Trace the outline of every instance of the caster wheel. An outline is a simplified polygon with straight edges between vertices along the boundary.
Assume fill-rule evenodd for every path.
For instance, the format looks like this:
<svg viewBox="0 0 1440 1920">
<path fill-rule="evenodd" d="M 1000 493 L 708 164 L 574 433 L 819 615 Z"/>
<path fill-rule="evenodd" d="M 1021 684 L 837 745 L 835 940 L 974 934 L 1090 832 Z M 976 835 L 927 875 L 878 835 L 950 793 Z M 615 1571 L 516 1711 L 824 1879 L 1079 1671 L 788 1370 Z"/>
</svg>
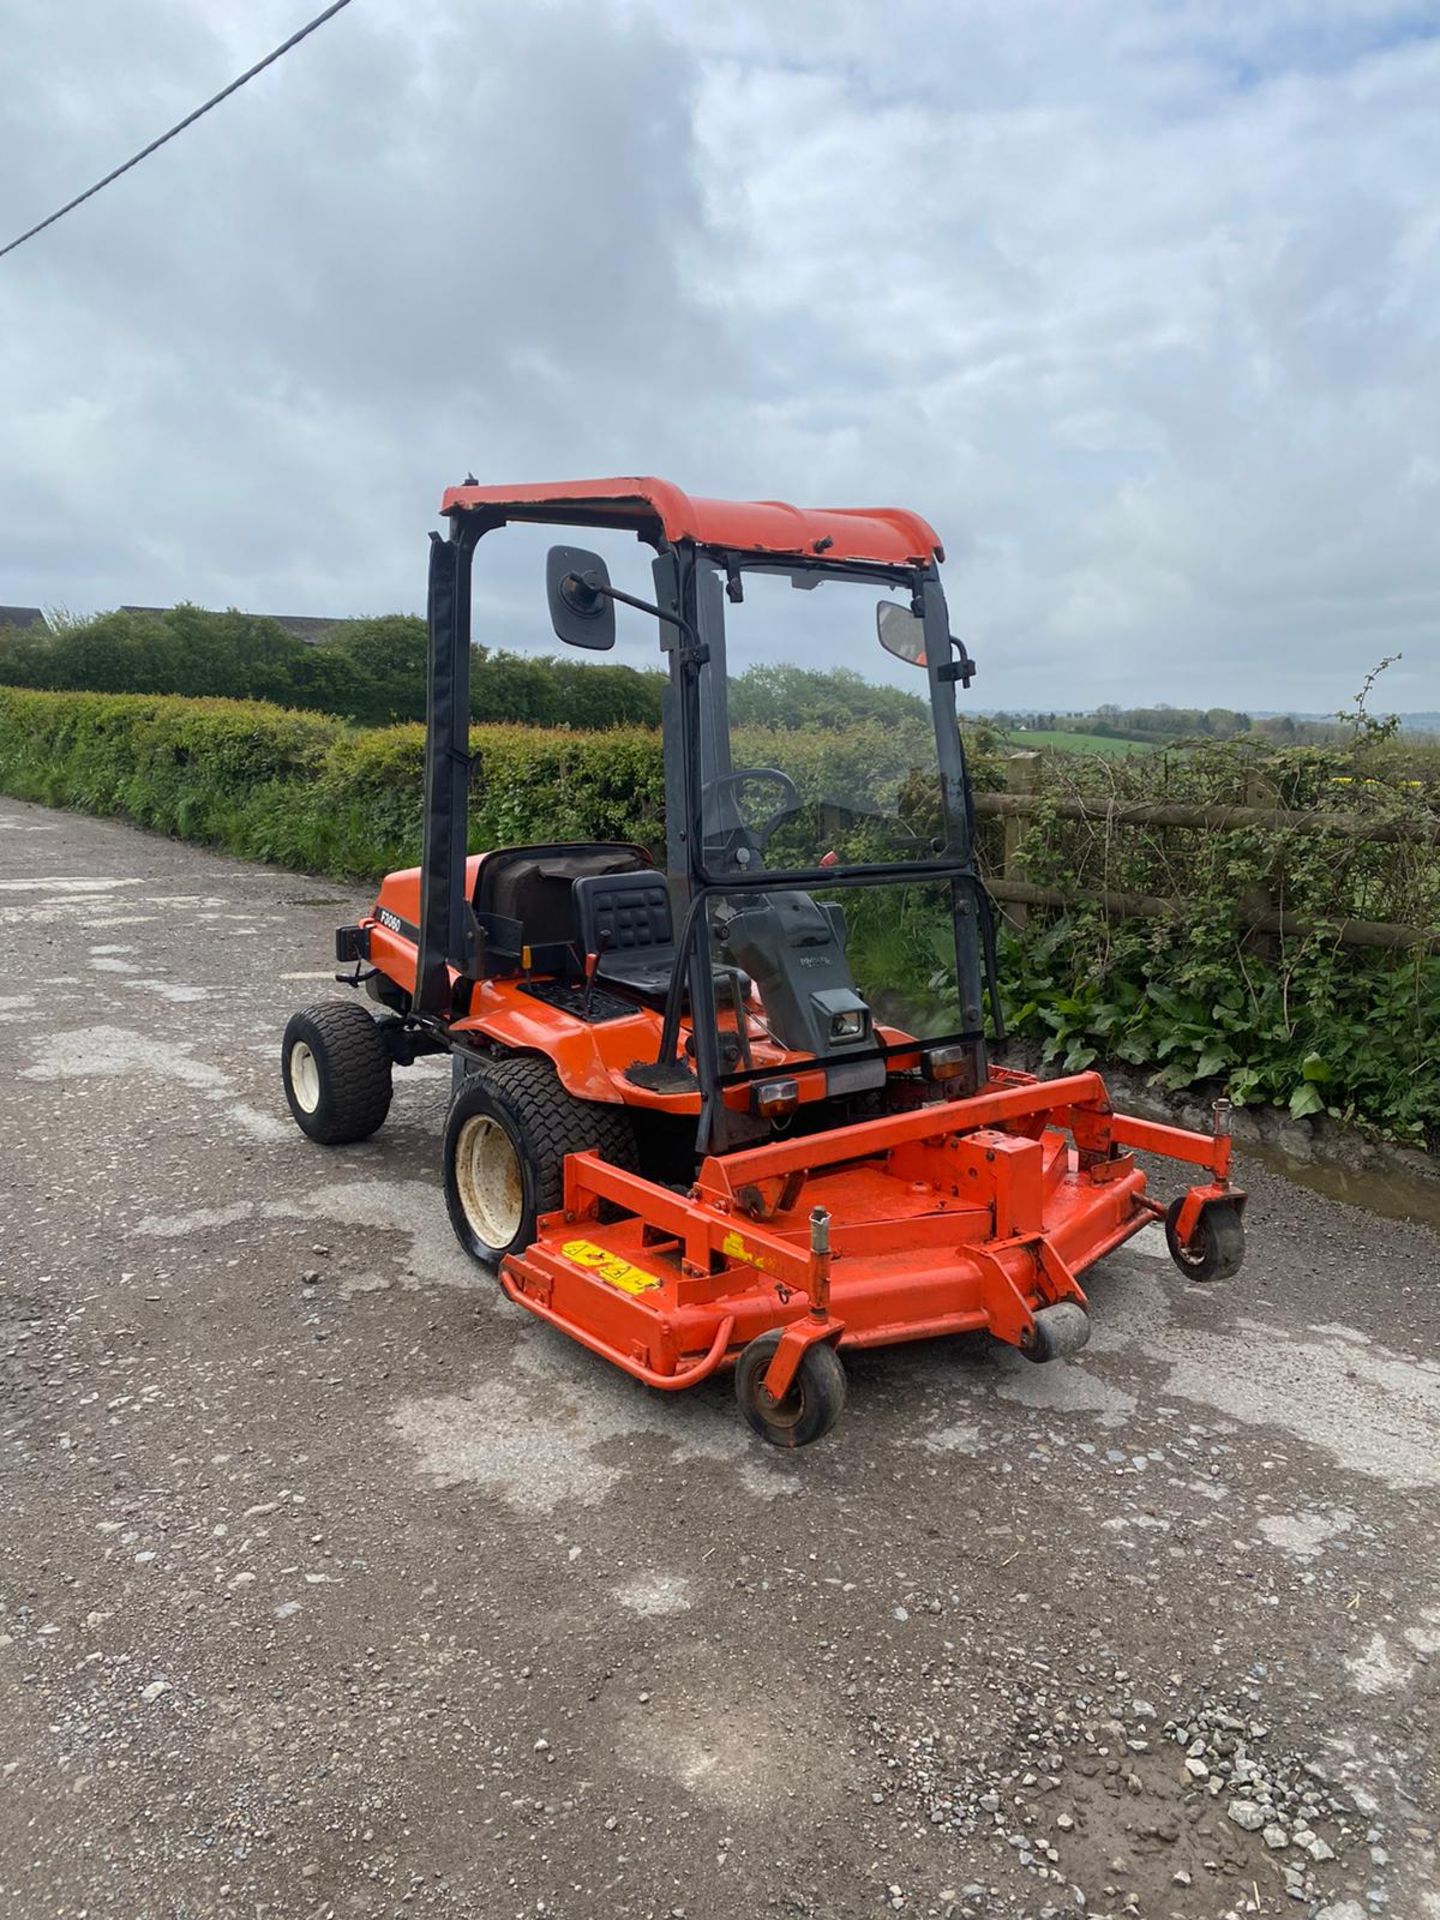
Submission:
<svg viewBox="0 0 1440 1920">
<path fill-rule="evenodd" d="M 1042 1309 L 1034 1315 L 1035 1340 L 1032 1346 L 1023 1350 L 1032 1361 L 1043 1362 L 1070 1356 L 1080 1351 L 1087 1343 L 1090 1336 L 1090 1317 L 1075 1301 L 1063 1301 Z"/>
<path fill-rule="evenodd" d="M 1191 1241 L 1183 1246 L 1176 1235 L 1176 1225 L 1183 1202 L 1182 1196 L 1173 1200 L 1166 1214 L 1165 1231 L 1168 1250 L 1177 1268 L 1191 1280 L 1205 1282 L 1227 1278 L 1239 1271 L 1245 1256 L 1245 1230 L 1239 1209 L 1231 1203 L 1213 1202 L 1202 1212 Z"/>
<path fill-rule="evenodd" d="M 749 1426 L 772 1445 L 794 1449 L 821 1439 L 835 1424 L 845 1404 L 846 1386 L 843 1366 L 830 1343 L 818 1343 L 806 1349 L 788 1393 L 777 1402 L 764 1387 L 764 1377 L 780 1341 L 780 1329 L 760 1335 L 744 1348 L 736 1365 L 735 1384 L 738 1403 Z"/>
</svg>

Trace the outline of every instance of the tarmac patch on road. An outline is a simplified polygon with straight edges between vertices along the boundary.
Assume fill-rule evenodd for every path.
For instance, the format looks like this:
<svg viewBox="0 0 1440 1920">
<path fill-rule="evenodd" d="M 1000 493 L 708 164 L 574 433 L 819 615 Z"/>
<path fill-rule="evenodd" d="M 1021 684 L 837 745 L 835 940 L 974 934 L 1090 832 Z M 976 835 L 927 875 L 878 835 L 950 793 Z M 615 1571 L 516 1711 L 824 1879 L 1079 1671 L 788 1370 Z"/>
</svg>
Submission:
<svg viewBox="0 0 1440 1920">
<path fill-rule="evenodd" d="M 190 1057 L 191 1047 L 187 1043 L 153 1039 L 137 1031 L 99 1024 L 46 1035 L 32 1064 L 19 1070 L 21 1077 L 37 1080 L 107 1076 L 147 1075 L 163 1081 L 176 1081 L 200 1091 L 220 1094 L 229 1090 L 229 1079 L 217 1066 Z"/>
<path fill-rule="evenodd" d="M 687 1611 L 691 1608 L 690 1583 L 684 1576 L 656 1572 L 644 1574 L 621 1586 L 612 1589 L 615 1598 L 628 1609 L 643 1616 L 664 1616 Z"/>
<path fill-rule="evenodd" d="M 1164 1391 L 1201 1403 L 1248 1424 L 1279 1427 L 1325 1451 L 1348 1470 L 1378 1480 L 1396 1490 L 1440 1485 L 1440 1366 L 1403 1357 L 1349 1330 L 1345 1338 L 1291 1338 L 1275 1327 L 1242 1319 L 1231 1334 L 1176 1332 L 1167 1352 L 1172 1366 Z"/>
<path fill-rule="evenodd" d="M 684 1396 L 660 1396 L 563 1340 L 562 1336 L 537 1326 L 518 1329 L 502 1378 L 487 1379 L 459 1393 L 406 1400 L 394 1411 L 392 1423 L 418 1454 L 420 1470 L 443 1485 L 469 1482 L 489 1488 L 519 1512 L 550 1513 L 567 1500 L 593 1507 L 617 1489 L 642 1463 L 626 1459 L 627 1444 L 656 1439 L 671 1443 L 670 1463 L 712 1461 L 731 1467 L 744 1491 L 766 1500 L 796 1490 L 796 1475 L 757 1456 L 751 1435 L 736 1416 L 730 1396 L 696 1390 Z"/>
<path fill-rule="evenodd" d="M 274 1203 L 266 1208 L 267 1217 L 316 1217 L 351 1228 L 367 1228 L 404 1235 L 409 1240 L 408 1254 L 399 1255 L 402 1288 L 431 1284 L 474 1291 L 497 1310 L 505 1304 L 497 1282 L 460 1248 L 451 1229 L 438 1183 L 371 1177 L 324 1185 L 297 1202 Z"/>
</svg>

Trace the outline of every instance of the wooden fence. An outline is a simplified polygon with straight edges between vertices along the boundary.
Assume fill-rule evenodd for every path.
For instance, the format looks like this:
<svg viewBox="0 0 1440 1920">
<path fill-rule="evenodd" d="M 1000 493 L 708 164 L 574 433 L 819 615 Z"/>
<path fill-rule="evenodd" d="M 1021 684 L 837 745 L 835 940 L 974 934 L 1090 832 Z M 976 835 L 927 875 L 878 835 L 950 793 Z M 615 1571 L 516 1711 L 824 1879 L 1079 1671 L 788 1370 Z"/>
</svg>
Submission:
<svg viewBox="0 0 1440 1920">
<path fill-rule="evenodd" d="M 1020 874 L 1020 854 L 1027 823 L 1038 816 L 1099 822 L 1114 828 L 1159 827 L 1201 829 L 1216 833 L 1246 828 L 1276 831 L 1298 830 L 1352 842 L 1440 846 L 1440 821 L 1375 820 L 1355 813 L 1295 810 L 1273 807 L 1114 800 L 1103 796 L 1056 796 L 1037 793 L 1038 755 L 1020 755 L 1006 763 L 1008 790 L 974 794 L 976 814 L 1000 818 L 1004 828 L 1000 873 L 987 877 L 987 888 L 1015 925 L 1024 925 L 1031 907 L 1094 906 L 1117 918 L 1187 919 L 1191 909 L 1185 900 L 1135 893 L 1037 885 Z M 1322 923 L 1327 937 L 1357 947 L 1440 951 L 1440 930 L 1349 918 Z M 1315 930 L 1316 920 L 1281 909 L 1259 894 L 1241 907 L 1245 924 L 1257 933 L 1299 938 Z"/>
</svg>

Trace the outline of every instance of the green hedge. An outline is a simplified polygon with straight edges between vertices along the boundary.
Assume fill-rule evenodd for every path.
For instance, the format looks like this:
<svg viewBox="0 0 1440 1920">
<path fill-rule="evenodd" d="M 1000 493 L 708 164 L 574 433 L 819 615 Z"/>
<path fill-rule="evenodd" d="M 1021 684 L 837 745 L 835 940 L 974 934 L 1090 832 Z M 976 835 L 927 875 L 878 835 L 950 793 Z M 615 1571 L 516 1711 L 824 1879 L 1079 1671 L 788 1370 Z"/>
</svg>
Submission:
<svg viewBox="0 0 1440 1920">
<path fill-rule="evenodd" d="M 21 798 L 130 819 L 146 828 L 332 877 L 370 879 L 419 858 L 424 731 L 418 724 L 363 731 L 329 717 L 249 702 L 0 689 L 0 787 Z M 649 731 L 618 729 L 602 734 L 510 727 L 477 727 L 472 734 L 472 845 L 551 837 L 637 838 L 653 846 L 663 837 L 663 775 L 658 737 Z"/>
<path fill-rule="evenodd" d="M 363 730 L 333 718 L 256 703 L 156 696 L 54 692 L 0 687 L 0 789 L 44 804 L 124 817 L 146 828 L 322 875 L 369 880 L 419 859 L 424 732 L 418 724 Z M 472 849 L 554 838 L 627 839 L 661 851 L 664 834 L 664 778 L 659 736 L 651 730 L 616 728 L 601 733 L 480 725 L 472 730 L 470 833 Z M 866 791 L 896 759 L 897 729 L 870 722 L 843 732 L 777 734 L 756 728 L 737 730 L 737 748 L 752 765 L 783 763 L 809 797 Z"/>
<path fill-rule="evenodd" d="M 1154 1069 L 1164 1085 L 1334 1117 L 1416 1143 L 1440 1141 L 1440 958 L 1423 950 L 1386 954 L 1340 947 L 1327 928 L 1346 914 L 1433 924 L 1440 880 L 1433 848 L 1345 844 L 1308 834 L 1113 831 L 1049 816 L 1026 834 L 1026 872 L 1050 884 L 1174 894 L 1194 904 L 1181 938 L 1172 922 L 1109 922 L 1093 908 L 1040 914 L 1001 942 L 1005 992 L 1014 1028 L 1066 1069 L 1111 1057 Z M 316 874 L 367 881 L 419 859 L 424 731 L 414 724 L 366 731 L 330 717 L 237 701 L 0 689 L 0 790 L 41 803 L 122 817 L 148 828 Z M 560 838 L 635 839 L 658 851 L 663 841 L 664 774 L 657 734 L 636 728 L 597 733 L 484 725 L 472 730 L 471 847 Z M 1043 789 L 1109 791 L 1117 800 L 1150 795 L 1434 816 L 1436 791 L 1413 763 L 1395 762 L 1384 743 L 1359 757 L 1309 750 L 1255 757 L 1219 747 L 1191 756 L 1065 766 Z M 856 977 L 923 1003 L 952 999 L 941 913 L 918 887 L 898 901 L 880 893 L 850 902 Z M 904 729 L 869 723 L 830 733 L 738 731 L 738 755 L 749 765 L 783 764 L 808 798 L 874 792 L 909 754 Z M 1316 917 L 1300 940 L 1256 940 L 1247 935 L 1243 901 L 1262 883 L 1270 896 Z M 998 785 L 1003 767 L 981 738 L 971 744 L 977 786 Z M 982 859 L 998 854 L 999 821 L 982 820 Z M 927 795 L 907 792 L 906 813 L 923 822 Z"/>
<path fill-rule="evenodd" d="M 0 626 L 0 683 L 27 688 L 263 701 L 377 726 L 424 719 L 427 633 L 423 618 L 393 614 L 338 621 L 313 642 L 301 639 L 270 618 L 234 611 L 218 612 L 183 603 L 168 609 L 120 609 L 80 619 L 56 615 L 45 625 L 21 629 Z M 527 656 L 475 647 L 472 662 L 471 714 L 476 723 L 582 726 L 587 729 L 659 725 L 664 673 L 608 663 Z"/>
<path fill-rule="evenodd" d="M 1281 748 L 1254 742 L 1215 744 L 1120 761 L 1082 760 L 1078 755 L 1043 763 L 1040 814 L 1030 821 L 1018 852 L 1024 878 L 1062 890 L 1158 895 L 1187 903 L 1182 921 L 1110 919 L 1094 906 L 1038 914 L 1001 952 L 1012 1024 L 1067 1071 L 1114 1059 L 1150 1069 L 1166 1090 L 1224 1091 L 1240 1105 L 1282 1107 L 1298 1118 L 1321 1114 L 1418 1145 L 1440 1143 L 1440 955 L 1421 946 L 1392 950 L 1347 945 L 1337 937 L 1341 921 L 1369 919 L 1422 930 L 1440 928 L 1440 848 L 1419 840 L 1358 841 L 1325 831 L 1328 812 L 1426 828 L 1440 828 L 1440 768 L 1435 751 L 1380 726 L 1358 727 L 1345 745 Z M 1281 808 L 1304 816 L 1302 825 L 1214 830 L 1114 826 L 1104 819 L 1067 820 L 1047 804 L 1079 794 L 1115 800 Z M 1298 930 L 1283 937 L 1251 933 L 1251 909 L 1287 909 Z"/>
</svg>

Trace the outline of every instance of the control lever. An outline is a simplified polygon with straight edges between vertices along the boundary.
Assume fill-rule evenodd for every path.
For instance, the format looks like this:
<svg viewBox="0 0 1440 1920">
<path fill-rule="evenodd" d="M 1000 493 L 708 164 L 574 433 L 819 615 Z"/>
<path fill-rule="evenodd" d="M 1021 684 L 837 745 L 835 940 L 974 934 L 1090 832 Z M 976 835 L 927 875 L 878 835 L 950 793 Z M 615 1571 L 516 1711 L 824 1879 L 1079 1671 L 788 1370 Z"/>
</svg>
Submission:
<svg viewBox="0 0 1440 1920">
<path fill-rule="evenodd" d="M 581 1018 L 589 1020 L 595 978 L 600 960 L 609 943 L 608 931 L 603 931 L 597 936 L 596 949 L 586 953 L 584 960 L 584 988 L 582 998 Z"/>
</svg>

